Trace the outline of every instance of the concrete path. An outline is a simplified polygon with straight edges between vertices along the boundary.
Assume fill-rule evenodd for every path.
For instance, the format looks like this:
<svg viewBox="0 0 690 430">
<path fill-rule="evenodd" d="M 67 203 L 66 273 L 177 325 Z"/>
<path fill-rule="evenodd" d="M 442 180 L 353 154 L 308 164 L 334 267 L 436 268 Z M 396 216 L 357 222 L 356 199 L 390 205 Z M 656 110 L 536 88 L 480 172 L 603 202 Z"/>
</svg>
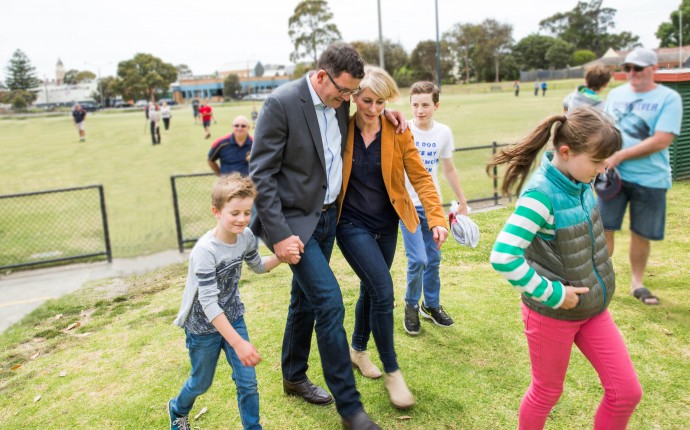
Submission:
<svg viewBox="0 0 690 430">
<path fill-rule="evenodd" d="M 146 273 L 167 265 L 187 261 L 188 253 L 181 253 L 177 250 L 170 250 L 155 254 L 129 259 L 113 259 L 113 262 L 86 263 L 16 272 L 0 277 L 0 334 L 49 299 L 58 298 L 79 288 L 88 281 L 112 277 L 126 276 Z"/>
</svg>

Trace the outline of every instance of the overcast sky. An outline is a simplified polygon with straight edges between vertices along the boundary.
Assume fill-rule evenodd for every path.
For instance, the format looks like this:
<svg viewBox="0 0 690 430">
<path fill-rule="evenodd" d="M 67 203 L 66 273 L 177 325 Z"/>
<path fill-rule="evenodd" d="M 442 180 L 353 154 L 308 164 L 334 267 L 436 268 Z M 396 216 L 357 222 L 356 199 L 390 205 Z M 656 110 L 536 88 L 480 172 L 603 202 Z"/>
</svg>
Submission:
<svg viewBox="0 0 690 430">
<path fill-rule="evenodd" d="M 103 76 L 114 75 L 118 61 L 130 59 L 138 52 L 150 53 L 171 64 L 187 64 L 195 74 L 209 74 L 219 70 L 242 69 L 259 61 L 265 64 L 287 64 L 293 47 L 288 35 L 288 20 L 299 0 L 205 0 L 193 2 L 180 0 L 0 0 L 0 81 L 5 79 L 7 65 L 14 51 L 19 48 L 26 53 L 40 78 L 54 78 L 57 59 L 61 59 L 66 69 L 90 70 Z M 436 39 L 435 2 L 439 8 L 439 27 L 441 35 L 456 23 L 478 23 L 489 17 L 512 25 L 514 41 L 539 31 L 538 22 L 556 13 L 573 10 L 578 0 L 517 1 L 513 0 L 381 0 L 383 36 L 402 44 L 409 54 L 420 40 Z M 646 47 L 655 48 L 659 42 L 654 35 L 660 23 L 668 20 L 672 11 L 678 8 L 681 0 L 604 0 L 603 6 L 617 9 L 615 32 L 629 31 L 637 35 Z M 330 0 L 329 6 L 345 41 L 378 39 L 377 0 Z"/>
</svg>

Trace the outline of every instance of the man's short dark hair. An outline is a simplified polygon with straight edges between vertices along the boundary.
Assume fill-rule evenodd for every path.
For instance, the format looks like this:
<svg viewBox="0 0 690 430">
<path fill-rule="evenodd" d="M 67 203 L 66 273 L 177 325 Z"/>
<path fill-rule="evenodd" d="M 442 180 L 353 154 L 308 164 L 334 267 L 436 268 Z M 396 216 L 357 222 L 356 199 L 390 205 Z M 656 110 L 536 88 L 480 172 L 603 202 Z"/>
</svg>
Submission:
<svg viewBox="0 0 690 430">
<path fill-rule="evenodd" d="M 352 45 L 345 43 L 334 43 L 327 47 L 320 57 L 317 64 L 317 69 L 322 69 L 327 71 L 335 77 L 339 77 L 341 73 L 346 72 L 356 79 L 362 79 L 364 76 L 364 63 L 358 52 Z"/>
</svg>

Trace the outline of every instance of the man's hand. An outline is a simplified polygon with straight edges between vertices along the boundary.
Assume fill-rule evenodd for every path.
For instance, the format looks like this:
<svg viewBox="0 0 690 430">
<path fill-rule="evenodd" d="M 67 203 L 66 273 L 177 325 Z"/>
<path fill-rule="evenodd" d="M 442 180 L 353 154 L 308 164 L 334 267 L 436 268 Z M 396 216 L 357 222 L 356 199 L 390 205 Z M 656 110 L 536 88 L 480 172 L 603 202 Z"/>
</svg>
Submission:
<svg viewBox="0 0 690 430">
<path fill-rule="evenodd" d="M 298 236 L 294 235 L 274 244 L 274 253 L 282 263 L 295 264 L 299 263 L 301 256 L 300 254 L 304 252 L 304 245 Z"/>
<path fill-rule="evenodd" d="M 442 245 L 445 241 L 447 238 L 448 234 L 448 230 L 444 227 L 440 226 L 437 226 L 432 228 L 433 235 L 433 239 L 437 244 L 437 249 L 440 249 Z"/>
<path fill-rule="evenodd" d="M 585 294 L 589 292 L 589 289 L 585 287 L 574 287 L 569 285 L 565 287 L 565 298 L 560 308 L 568 310 L 574 308 L 579 302 L 579 294 Z"/>
<path fill-rule="evenodd" d="M 396 126 L 396 133 L 400 134 L 404 132 L 408 127 L 408 125 L 404 115 L 402 112 L 388 109 L 385 109 L 384 112 L 385 117 L 394 125 Z"/>
<path fill-rule="evenodd" d="M 241 339 L 237 344 L 232 347 L 243 365 L 247 366 L 254 367 L 259 364 L 262 360 L 256 348 L 249 342 L 243 339 Z"/>
</svg>

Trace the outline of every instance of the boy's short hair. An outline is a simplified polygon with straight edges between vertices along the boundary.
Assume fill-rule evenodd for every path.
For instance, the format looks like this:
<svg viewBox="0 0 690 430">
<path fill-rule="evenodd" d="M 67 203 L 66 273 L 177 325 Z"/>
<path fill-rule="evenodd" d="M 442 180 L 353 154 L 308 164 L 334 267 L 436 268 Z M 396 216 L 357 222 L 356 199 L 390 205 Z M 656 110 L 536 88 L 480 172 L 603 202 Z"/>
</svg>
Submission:
<svg viewBox="0 0 690 430">
<path fill-rule="evenodd" d="M 235 172 L 230 174 L 219 177 L 215 182 L 213 186 L 211 195 L 212 199 L 212 204 L 216 209 L 221 210 L 225 204 L 234 198 L 250 198 L 254 199 L 257 195 L 257 191 L 253 182 L 249 177 L 243 176 L 239 173 Z"/>
<path fill-rule="evenodd" d="M 612 75 L 611 71 L 608 68 L 601 64 L 595 64 L 586 70 L 585 75 L 585 81 L 588 88 L 594 91 L 598 91 L 609 83 Z"/>
<path fill-rule="evenodd" d="M 440 89 L 433 82 L 427 81 L 420 81 L 413 84 L 410 89 L 410 96 L 417 94 L 431 94 L 433 103 L 435 104 L 439 102 L 440 93 Z"/>
</svg>

